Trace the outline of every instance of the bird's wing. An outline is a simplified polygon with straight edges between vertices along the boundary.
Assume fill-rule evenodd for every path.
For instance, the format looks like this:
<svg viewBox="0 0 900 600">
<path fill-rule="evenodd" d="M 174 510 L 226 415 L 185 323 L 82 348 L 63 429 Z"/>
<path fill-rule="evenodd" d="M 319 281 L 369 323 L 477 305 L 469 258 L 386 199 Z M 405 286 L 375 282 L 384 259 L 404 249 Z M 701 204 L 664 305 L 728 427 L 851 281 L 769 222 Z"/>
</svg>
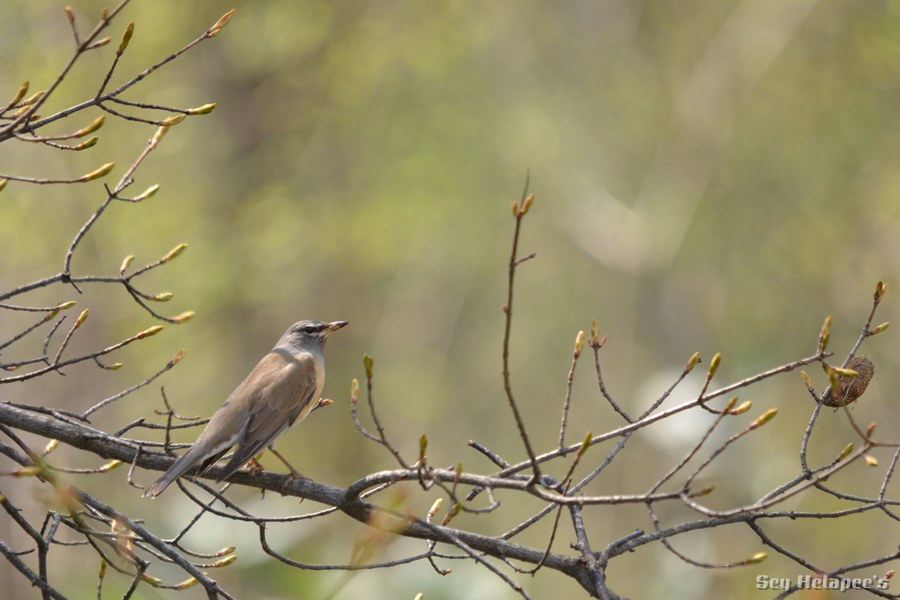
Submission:
<svg viewBox="0 0 900 600">
<path fill-rule="evenodd" d="M 313 406 L 319 392 L 321 377 L 317 377 L 316 358 L 311 354 L 306 353 L 294 356 L 287 352 L 276 350 L 265 356 L 241 385 L 254 397 L 250 404 L 249 417 L 238 438 L 238 446 L 226 467 L 226 472 L 220 477 L 223 479 L 238 469 L 275 440 L 275 438 L 296 421 L 306 416 Z"/>
</svg>

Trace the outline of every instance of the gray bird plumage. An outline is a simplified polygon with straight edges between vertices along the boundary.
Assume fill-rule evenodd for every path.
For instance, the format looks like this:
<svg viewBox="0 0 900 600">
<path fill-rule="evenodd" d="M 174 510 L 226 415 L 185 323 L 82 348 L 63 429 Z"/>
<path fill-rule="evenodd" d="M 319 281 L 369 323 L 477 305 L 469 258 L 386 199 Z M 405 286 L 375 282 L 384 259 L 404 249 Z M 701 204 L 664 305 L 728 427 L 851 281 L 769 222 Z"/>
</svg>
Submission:
<svg viewBox="0 0 900 600">
<path fill-rule="evenodd" d="M 144 496 L 156 497 L 174 481 L 199 464 L 198 476 L 205 472 L 236 444 L 237 448 L 216 481 L 221 481 L 230 476 L 266 447 L 274 448 L 276 438 L 289 428 L 303 420 L 315 406 L 323 387 L 325 374 L 323 352 L 325 340 L 330 333 L 347 325 L 346 320 L 327 323 L 311 320 L 306 320 L 293 324 L 283 335 L 275 346 L 257 365 L 214 414 L 194 444 L 153 484 L 145 491 Z"/>
</svg>

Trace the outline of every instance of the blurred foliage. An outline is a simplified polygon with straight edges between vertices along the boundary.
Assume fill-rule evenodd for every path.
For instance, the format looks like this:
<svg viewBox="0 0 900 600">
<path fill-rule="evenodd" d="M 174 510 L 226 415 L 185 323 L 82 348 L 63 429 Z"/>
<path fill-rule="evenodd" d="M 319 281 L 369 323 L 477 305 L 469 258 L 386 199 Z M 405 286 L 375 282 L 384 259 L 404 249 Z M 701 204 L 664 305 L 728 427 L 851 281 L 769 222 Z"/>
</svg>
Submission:
<svg viewBox="0 0 900 600">
<path fill-rule="evenodd" d="M 556 3 L 529 1 L 410 3 L 375 1 L 175 2 L 134 0 L 116 26 L 135 21 L 135 34 L 118 70 L 122 81 L 197 36 L 233 5 L 238 12 L 227 30 L 133 88 L 132 100 L 194 106 L 216 101 L 216 112 L 177 125 L 138 174 L 137 189 L 160 183 L 160 194 L 140 205 L 114 205 L 91 232 L 73 266 L 80 273 L 113 271 L 128 253 L 147 263 L 186 240 L 188 252 L 153 276 L 162 290 L 175 292 L 171 314 L 194 308 L 198 317 L 123 353 L 124 369 L 108 374 L 86 369 L 14 390 L 14 399 L 82 409 L 153 372 L 182 347 L 187 359 L 163 379 L 168 396 L 180 413 L 209 415 L 289 324 L 301 318 L 351 321 L 329 344 L 327 395 L 336 401 L 286 437 L 280 450 L 307 475 L 339 486 L 392 462 L 356 433 L 348 416 L 349 380 L 362 375 L 362 353 L 375 356 L 377 399 L 390 436 L 411 457 L 425 431 L 432 463 L 491 469 L 464 444 L 475 438 L 515 461 L 524 455 L 501 390 L 500 360 L 505 274 L 512 224 L 508 205 L 519 197 L 528 170 L 537 199 L 525 225 L 522 253 L 538 252 L 520 271 L 513 337 L 513 382 L 537 448 L 554 443 L 574 335 L 595 317 L 610 341 L 602 351 L 607 386 L 625 407 L 644 406 L 667 386 L 694 351 L 725 356 L 717 380 L 723 384 L 813 352 L 822 317 L 835 314 L 832 348 L 843 353 L 857 336 L 878 278 L 891 286 L 877 322 L 896 318 L 900 247 L 900 170 L 895 152 L 900 121 L 900 3 L 754 0 Z M 7 289 L 55 272 L 73 235 L 103 197 L 99 183 L 59 188 L 10 183 L 0 196 L 0 287 Z M 749 502 L 791 472 L 811 404 L 797 374 L 752 389 L 753 416 L 778 405 L 780 417 L 720 464 L 715 483 L 724 501 Z M 0 9 L 0 95 L 11 97 L 23 79 L 45 88 L 71 54 L 72 42 L 60 2 L 7 0 Z M 751 597 L 756 574 L 795 577 L 800 568 L 772 557 L 761 565 L 725 572 L 699 571 L 657 547 L 614 562 L 609 575 L 614 590 L 635 597 Z M 337 597 L 512 598 L 505 585 L 472 566 L 441 579 L 425 565 L 355 574 Z M 96 148 L 76 155 L 6 144 L 0 147 L 0 172 L 39 176 L 82 174 L 109 160 L 118 160 L 117 178 L 154 129 L 108 119 Z M 216 575 L 238 597 L 323 597 L 344 577 L 288 571 L 254 554 L 255 533 L 249 528 L 237 564 Z M 686 433 L 660 423 L 657 440 L 636 441 L 592 491 L 637 493 L 670 466 L 655 459 L 683 451 L 705 422 L 701 415 Z M 36 302 L 75 299 L 93 311 L 85 330 L 102 343 L 153 324 L 122 292 L 89 286 L 84 295 L 28 299 Z M 825 567 L 859 559 L 882 539 L 862 523 L 823 523 L 785 544 L 819 549 L 813 559 Z M 897 419 L 884 420 L 900 357 L 893 329 L 864 346 L 879 372 L 854 414 L 862 422 L 878 420 L 883 438 L 900 433 Z M 298 560 L 347 562 L 361 529 L 335 516 L 327 524 L 300 525 L 279 547 Z M 679 549 L 700 560 L 735 561 L 761 550 L 757 538 L 739 528 L 672 540 Z M 598 399 L 590 356 L 577 369 L 572 439 L 619 424 Z M 96 90 L 114 49 L 93 52 L 71 75 L 44 115 L 84 99 Z M 96 484 L 178 527 L 194 511 L 174 493 L 151 504 L 126 485 L 124 469 Z M 642 509 L 588 511 L 596 545 L 650 524 Z M 811 459 L 828 460 L 855 437 L 838 414 L 814 438 Z M 155 383 L 119 405 L 120 414 L 99 425 L 111 431 L 161 405 Z M 498 515 L 477 517 L 477 527 L 500 532 L 540 507 L 509 504 Z M 580 591 L 554 574 L 526 582 L 536 597 Z M 880 475 L 856 470 L 846 484 L 871 495 Z M 72 1 L 85 29 L 104 4 L 98 0 Z M 524 534 L 522 542 L 542 546 L 549 524 Z M 241 532 L 208 533 L 224 546 Z M 92 111 L 71 118 L 79 128 L 100 113 Z M 81 570 L 87 591 L 95 584 L 91 569 Z M 24 591 L 21 577 L 3 575 Z M 401 553 L 396 543 L 381 558 Z"/>
</svg>

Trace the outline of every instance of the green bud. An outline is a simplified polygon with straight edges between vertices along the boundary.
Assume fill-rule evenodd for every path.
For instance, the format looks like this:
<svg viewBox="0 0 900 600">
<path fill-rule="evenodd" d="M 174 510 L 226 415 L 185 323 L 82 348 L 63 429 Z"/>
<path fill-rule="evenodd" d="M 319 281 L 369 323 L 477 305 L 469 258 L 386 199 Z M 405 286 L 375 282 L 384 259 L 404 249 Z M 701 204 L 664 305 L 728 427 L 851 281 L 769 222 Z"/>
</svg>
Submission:
<svg viewBox="0 0 900 600">
<path fill-rule="evenodd" d="M 753 421 L 749 427 L 749 429 L 755 429 L 763 425 L 771 420 L 776 416 L 778 412 L 778 408 L 773 408 L 768 410 L 759 417 L 754 421 Z"/>
<path fill-rule="evenodd" d="M 210 114 L 216 107 L 216 103 L 210 103 L 194 108 L 190 109 L 186 112 L 190 115 Z"/>
<path fill-rule="evenodd" d="M 159 188 L 159 184 L 155 184 L 147 189 L 141 194 L 133 199 L 136 202 L 142 201 L 155 195 Z"/>
<path fill-rule="evenodd" d="M 83 137 L 96 131 L 101 128 L 104 123 L 105 119 L 105 115 L 101 115 L 93 121 L 86 127 L 78 131 L 74 135 L 74 137 Z"/>
<path fill-rule="evenodd" d="M 174 115 L 163 120 L 160 125 L 164 127 L 170 127 L 178 124 L 182 122 L 186 118 L 186 114 L 177 114 L 179 115 Z"/>
<path fill-rule="evenodd" d="M 208 37 L 214 37 L 229 23 L 232 18 L 234 14 L 236 9 L 233 9 L 227 13 L 220 18 L 210 29 L 208 33 Z"/>
<path fill-rule="evenodd" d="M 854 448 L 854 444 L 852 443 L 848 443 L 838 456 L 837 459 L 838 462 L 845 458 L 851 453 Z"/>
<path fill-rule="evenodd" d="M 85 175 L 78 179 L 79 182 L 86 182 L 94 180 L 105 176 L 109 174 L 115 166 L 115 162 L 110 162 L 105 164 L 96 170 L 90 173 Z"/>
<path fill-rule="evenodd" d="M 93 136 L 85 141 L 71 148 L 75 151 L 79 151 L 87 149 L 92 147 L 96 144 L 98 140 L 98 136 Z"/>
<path fill-rule="evenodd" d="M 165 328 L 161 325 L 155 325 L 137 334 L 137 339 L 143 339 L 154 335 L 158 333 Z"/>
<path fill-rule="evenodd" d="M 699 363 L 700 359 L 700 352 L 695 352 L 689 360 L 685 368 L 685 372 L 689 372 Z"/>
<path fill-rule="evenodd" d="M 15 97 L 13 98 L 8 106 L 13 107 L 17 105 L 24 97 L 28 90 L 29 86 L 29 81 L 27 80 L 22 84 Z"/>
<path fill-rule="evenodd" d="M 195 315 L 195 311 L 186 311 L 172 318 L 173 323 L 183 323 L 193 319 Z"/>
<path fill-rule="evenodd" d="M 134 22 L 130 22 L 127 26 L 117 50 L 120 55 L 127 47 L 129 42 L 132 37 L 134 30 Z"/>
<path fill-rule="evenodd" d="M 181 254 L 187 248 L 188 244 L 186 243 L 181 243 L 164 256 L 161 260 L 162 263 L 165 263 L 175 258 Z"/>
<path fill-rule="evenodd" d="M 708 372 L 707 379 L 712 379 L 720 365 L 721 361 L 721 353 L 716 353 L 710 362 L 710 364 Z"/>
</svg>

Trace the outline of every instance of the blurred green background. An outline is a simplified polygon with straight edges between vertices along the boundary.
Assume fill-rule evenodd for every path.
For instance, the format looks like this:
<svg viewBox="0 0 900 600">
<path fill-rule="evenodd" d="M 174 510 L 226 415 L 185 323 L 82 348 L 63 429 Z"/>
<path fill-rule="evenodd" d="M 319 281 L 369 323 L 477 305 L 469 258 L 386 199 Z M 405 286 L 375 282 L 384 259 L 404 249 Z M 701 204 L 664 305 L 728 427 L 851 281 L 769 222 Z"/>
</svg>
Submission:
<svg viewBox="0 0 900 600">
<path fill-rule="evenodd" d="M 349 381 L 363 377 L 362 354 L 374 356 L 376 400 L 389 436 L 411 461 L 425 432 L 432 464 L 490 473 L 491 465 L 465 445 L 474 438 L 516 463 L 525 456 L 503 394 L 500 356 L 513 201 L 519 199 L 529 170 L 536 201 L 524 224 L 520 252 L 538 255 L 519 269 L 511 359 L 513 382 L 533 442 L 539 452 L 554 447 L 574 336 L 594 319 L 610 339 L 601 352 L 606 386 L 635 415 L 669 386 L 694 351 L 725 356 L 715 382 L 726 384 L 812 353 L 823 317 L 834 314 L 832 347 L 839 355 L 848 352 L 868 313 L 876 280 L 890 286 L 875 323 L 896 319 L 899 251 L 900 5 L 896 2 L 661 1 L 533 2 L 191 2 L 134 0 L 110 28 L 113 43 L 84 57 L 40 113 L 48 115 L 94 94 L 129 20 L 136 31 L 111 83 L 122 83 L 199 35 L 232 6 L 238 11 L 228 28 L 128 91 L 129 100 L 190 107 L 216 101 L 217 110 L 174 127 L 137 173 L 134 194 L 159 182 L 160 193 L 141 204 L 114 204 L 90 232 L 72 262 L 75 274 L 113 274 L 128 253 L 139 267 L 186 241 L 188 252 L 142 281 L 145 292 L 173 291 L 166 315 L 195 309 L 196 318 L 117 354 L 126 367 L 109 373 L 85 365 L 60 376 L 0 389 L 0 399 L 81 410 L 152 374 L 182 347 L 188 355 L 173 371 L 97 416 L 94 425 L 110 432 L 162 406 L 159 384 L 180 414 L 209 416 L 288 325 L 302 318 L 351 321 L 328 345 L 326 396 L 336 401 L 284 437 L 278 448 L 307 476 L 338 487 L 395 462 L 357 433 L 349 417 Z M 258 550 L 256 530 L 208 519 L 187 542 L 204 553 L 237 543 L 239 562 L 212 575 L 238 598 L 324 598 L 341 584 L 336 598 L 511 598 L 517 595 L 483 569 L 456 561 L 443 579 L 425 564 L 354 574 L 303 572 L 275 564 Z M 796 372 L 742 392 L 755 408 L 728 426 L 736 432 L 767 408 L 779 407 L 780 416 L 715 462 L 699 483 L 718 486 L 709 503 L 718 509 L 752 501 L 796 473 L 799 444 L 812 404 Z M 0 196 L 0 290 L 59 272 L 68 243 L 103 198 L 102 185 L 33 186 L 11 182 Z M 632 597 L 756 597 L 756 575 L 795 578 L 803 570 L 773 553 L 762 565 L 732 570 L 698 570 L 654 544 L 610 563 L 611 589 Z M 0 96 L 10 98 L 26 78 L 34 90 L 47 88 L 73 51 L 62 2 L 11 0 L 0 8 Z M 842 521 L 770 524 L 775 539 L 826 570 L 891 552 L 900 528 L 882 517 L 863 515 Z M 114 184 L 156 128 L 108 118 L 95 149 L 67 154 L 16 142 L 0 146 L 0 173 L 73 178 L 115 159 Z M 642 494 L 699 438 L 710 417 L 705 413 L 674 418 L 646 430 L 586 492 Z M 298 561 L 347 563 L 356 544 L 372 544 L 374 562 L 424 551 L 423 543 L 367 543 L 364 528 L 335 516 L 271 529 L 275 548 Z M 72 350 L 108 345 L 156 323 L 117 287 L 85 284 L 83 295 L 61 286 L 15 299 L 33 305 L 74 299 L 92 311 Z M 167 534 L 175 534 L 196 511 L 178 492 L 143 501 L 122 468 L 107 477 L 73 477 L 74 482 Z M 877 364 L 876 378 L 853 414 L 860 423 L 877 422 L 882 440 L 900 437 L 893 398 L 900 356 L 892 328 L 863 346 Z M 600 397 L 589 351 L 577 366 L 569 442 L 622 424 Z M 673 545 L 696 560 L 729 563 L 766 549 L 746 526 L 673 538 Z M 653 529 L 645 509 L 586 509 L 594 550 L 638 528 Z M 459 527 L 500 534 L 543 506 L 502 493 L 499 512 L 458 518 Z M 844 416 L 827 411 L 820 420 L 809 451 L 812 464 L 828 462 L 855 437 Z M 836 488 L 875 496 L 891 454 L 883 448 L 878 468 L 853 467 L 830 480 Z M 87 552 L 53 563 L 51 580 L 72 582 L 95 594 L 96 557 Z M 535 598 L 583 595 L 578 586 L 552 571 L 518 578 Z M 234 492 L 259 514 L 292 514 L 319 508 L 245 491 Z M 437 495 L 410 488 L 390 499 L 422 515 Z M 783 509 L 820 510 L 851 506 L 810 494 L 790 501 Z M 1 490 L 39 511 L 42 492 L 16 481 Z M 73 0 L 82 33 L 93 26 L 103 2 Z M 0 571 L 14 598 L 35 597 L 26 581 L 3 564 Z M 101 113 L 93 108 L 41 132 L 63 133 L 81 127 Z M 698 516 L 672 504 L 658 507 L 664 527 Z M 516 540 L 544 548 L 550 519 Z M 96 461 L 62 448 L 55 460 L 70 466 L 95 466 Z M 4 340 L 30 320 L 0 312 Z M 691 376 L 667 407 L 699 390 L 703 374 Z M 565 515 L 553 550 L 568 553 L 572 537 Z M 600 463 L 610 444 L 589 452 L 584 468 Z M 41 338 L 17 349 L 20 359 L 35 354 Z M 110 576 L 108 593 L 123 589 L 127 580 Z M 0 538 L 8 539 L 15 527 L 0 519 Z M 157 474 L 137 471 L 135 481 L 147 485 Z M 182 576 L 156 566 L 150 572 L 164 578 Z M 816 366 L 809 370 L 820 387 L 826 381 Z M 163 598 L 146 587 L 140 597 Z"/>
</svg>

